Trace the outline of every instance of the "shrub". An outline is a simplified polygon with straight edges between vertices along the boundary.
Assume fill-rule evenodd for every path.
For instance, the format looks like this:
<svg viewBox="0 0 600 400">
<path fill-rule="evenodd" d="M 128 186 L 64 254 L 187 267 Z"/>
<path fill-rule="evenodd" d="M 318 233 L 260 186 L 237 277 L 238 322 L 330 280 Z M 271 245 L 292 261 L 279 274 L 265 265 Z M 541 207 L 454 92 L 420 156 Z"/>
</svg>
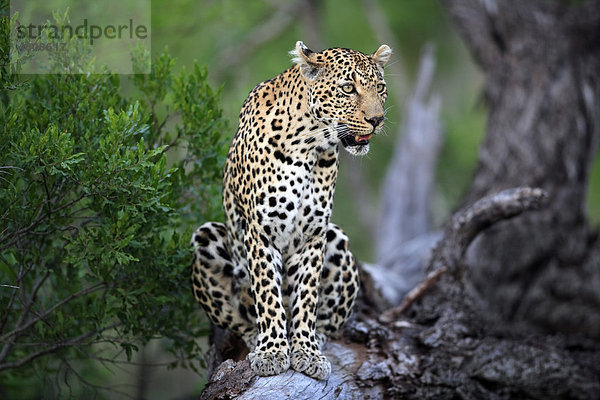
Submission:
<svg viewBox="0 0 600 400">
<path fill-rule="evenodd" d="M 218 103 L 218 95 L 207 83 L 207 71 L 199 67 L 173 75 L 173 60 L 165 53 L 153 63 L 152 74 L 131 77 L 138 94 L 124 97 L 118 75 L 39 75 L 17 82 L 3 64 L 0 111 L 0 346 L 0 384 L 8 397 L 18 392 L 23 399 L 24 388 L 15 388 L 16 383 L 45 372 L 53 374 L 62 369 L 75 371 L 76 360 L 98 360 L 98 343 L 110 343 L 115 353 L 123 352 L 129 357 L 152 338 L 165 337 L 176 364 L 196 368 L 202 360 L 195 338 L 206 333 L 207 324 L 199 316 L 189 284 L 191 254 L 188 243 L 192 230 L 206 219 L 220 219 L 220 174 L 225 151 L 224 139 L 225 125 Z M 134 53 L 135 66 L 147 61 L 147 54 L 139 50 Z"/>
</svg>

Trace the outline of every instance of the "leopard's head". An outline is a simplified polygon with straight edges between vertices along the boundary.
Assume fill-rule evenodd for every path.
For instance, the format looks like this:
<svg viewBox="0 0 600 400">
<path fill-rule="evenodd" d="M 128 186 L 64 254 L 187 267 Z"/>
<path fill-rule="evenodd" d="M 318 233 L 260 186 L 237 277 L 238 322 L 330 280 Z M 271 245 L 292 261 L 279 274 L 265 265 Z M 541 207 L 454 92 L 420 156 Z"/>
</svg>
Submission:
<svg viewBox="0 0 600 400">
<path fill-rule="evenodd" d="M 299 67 L 308 87 L 309 95 L 309 106 L 312 117 L 335 129 L 338 139 L 346 150 L 353 155 L 365 155 L 369 150 L 369 141 L 372 135 L 376 134 L 383 128 L 384 114 L 384 104 L 387 96 L 387 92 L 383 69 L 393 51 L 385 44 L 372 54 L 367 55 L 351 49 L 335 48 L 324 50 L 318 53 L 312 51 L 299 40 L 291 53 Z"/>
</svg>

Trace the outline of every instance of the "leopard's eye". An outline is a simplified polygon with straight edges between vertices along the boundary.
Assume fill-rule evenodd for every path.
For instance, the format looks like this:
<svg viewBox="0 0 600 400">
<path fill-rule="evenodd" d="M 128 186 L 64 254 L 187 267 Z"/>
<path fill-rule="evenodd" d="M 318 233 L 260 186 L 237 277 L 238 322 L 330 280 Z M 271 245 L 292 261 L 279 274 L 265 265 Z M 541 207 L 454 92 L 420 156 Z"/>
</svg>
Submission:
<svg viewBox="0 0 600 400">
<path fill-rule="evenodd" d="M 378 84 L 377 85 L 377 92 L 380 93 L 380 94 L 385 92 L 386 88 L 385 84 L 381 83 L 380 83 Z"/>
<path fill-rule="evenodd" d="M 355 88 L 353 84 L 348 83 L 341 86 L 343 92 L 347 94 L 352 94 L 355 90 Z"/>
</svg>

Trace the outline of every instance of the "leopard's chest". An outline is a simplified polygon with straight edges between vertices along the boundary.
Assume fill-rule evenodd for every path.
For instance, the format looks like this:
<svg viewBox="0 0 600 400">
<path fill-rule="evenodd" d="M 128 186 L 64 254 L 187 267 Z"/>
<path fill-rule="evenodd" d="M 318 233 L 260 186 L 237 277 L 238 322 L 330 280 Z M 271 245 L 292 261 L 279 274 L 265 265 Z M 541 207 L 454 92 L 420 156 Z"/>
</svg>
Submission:
<svg viewBox="0 0 600 400">
<path fill-rule="evenodd" d="M 294 215 L 283 235 L 276 239 L 280 240 L 280 248 L 284 254 L 292 254 L 297 251 L 308 241 L 316 236 L 325 235 L 327 226 L 332 212 L 332 202 L 328 192 L 315 181 L 313 175 L 307 175 L 302 183 L 293 213 Z"/>
</svg>

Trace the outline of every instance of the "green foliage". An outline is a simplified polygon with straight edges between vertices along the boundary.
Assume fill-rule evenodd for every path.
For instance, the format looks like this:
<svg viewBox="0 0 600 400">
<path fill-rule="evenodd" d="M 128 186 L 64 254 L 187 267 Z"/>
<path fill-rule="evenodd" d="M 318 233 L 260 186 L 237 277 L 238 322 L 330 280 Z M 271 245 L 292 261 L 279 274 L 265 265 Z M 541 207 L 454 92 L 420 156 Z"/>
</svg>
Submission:
<svg viewBox="0 0 600 400">
<path fill-rule="evenodd" d="M 154 337 L 166 338 L 175 364 L 196 368 L 202 363 L 200 349 L 194 338 L 206 334 L 207 323 L 200 318 L 189 284 L 191 256 L 189 238 L 193 229 L 206 219 L 220 219 L 220 176 L 226 150 L 224 133 L 226 128 L 219 106 L 218 94 L 207 84 L 207 71 L 197 66 L 191 71 L 174 75 L 171 69 L 174 61 L 165 53 L 154 61 L 151 75 L 134 75 L 132 81 L 140 93 L 130 98 L 122 96 L 120 78 L 115 75 L 38 75 L 11 91 L 4 91 L 0 106 L 0 320 L 0 385 L 12 395 L 23 399 L 23 389 L 13 384 L 36 376 L 70 370 L 78 360 L 93 360 L 108 348 L 131 359 L 134 352 Z M 148 61 L 148 55 L 140 49 L 135 49 L 134 66 Z M 4 74 L 2 84 L 9 83 L 14 77 Z M 65 374 L 65 385 L 71 387 Z"/>
<path fill-rule="evenodd" d="M 12 48 L 11 50 L 10 35 L 10 28 L 14 23 L 9 16 L 9 2 L 5 0 L 0 0 L 0 95 L 4 100 L 6 97 L 4 91 L 9 90 L 16 89 L 19 83 L 17 76 L 15 74 L 21 63 L 21 59 L 17 58 L 11 62 L 10 57 Z"/>
</svg>

